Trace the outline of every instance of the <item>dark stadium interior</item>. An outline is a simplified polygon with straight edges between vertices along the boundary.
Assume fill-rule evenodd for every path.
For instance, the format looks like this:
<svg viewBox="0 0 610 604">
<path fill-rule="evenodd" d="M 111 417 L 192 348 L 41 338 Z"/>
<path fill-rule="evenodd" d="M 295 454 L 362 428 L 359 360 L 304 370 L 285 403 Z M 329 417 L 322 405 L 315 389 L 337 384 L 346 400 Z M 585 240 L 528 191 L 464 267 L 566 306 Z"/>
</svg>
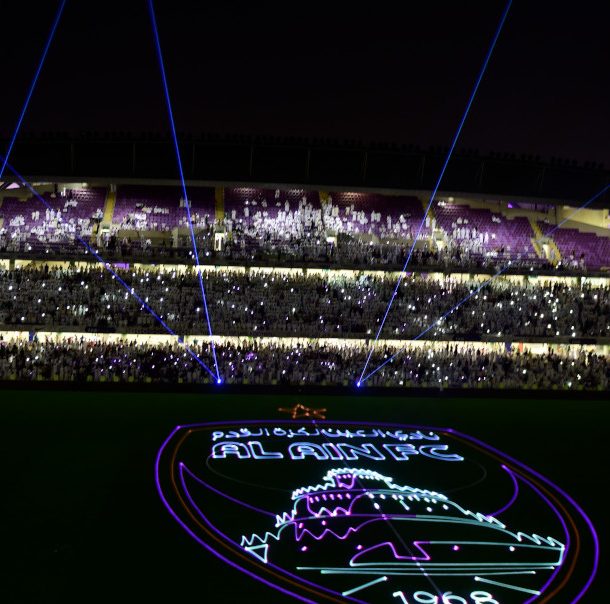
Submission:
<svg viewBox="0 0 610 604">
<path fill-rule="evenodd" d="M 425 604 L 605 603 L 608 479 L 603 454 L 610 386 L 610 104 L 608 9 L 603 3 L 437 1 L 399 5 L 284 5 L 153 1 L 88 3 L 28 1 L 2 4 L 0 128 L 0 454 L 5 462 L 0 538 L 3 546 L 0 598 L 3 602 L 347 602 L 401 602 Z M 355 546 L 346 560 L 327 561 Z M 291 492 L 294 508 L 281 507 Z"/>
<path fill-rule="evenodd" d="M 356 8 L 342 3 L 314 3 L 298 8 L 267 3 L 237 7 L 232 3 L 209 4 L 165 1 L 156 3 L 178 128 L 186 133 L 249 134 L 379 142 L 447 146 L 503 8 L 503 2 L 431 2 Z M 586 2 L 577 10 L 546 0 L 530 4 L 515 4 L 474 111 L 460 146 L 465 148 L 610 164 L 607 137 L 608 78 L 604 77 L 604 61 L 609 52 L 605 26 L 608 8 L 602 3 Z M 168 132 L 146 3 L 112 0 L 94 8 L 82 3 L 68 4 L 23 128 L 25 132 Z M 56 8 L 54 4 L 20 2 L 2 6 L 7 22 L 28 24 L 24 28 L 8 27 L 0 41 L 2 55 L 11 57 L 3 66 L 3 76 L 12 84 L 0 98 L 3 120 L 0 131 L 8 135 L 20 108 Z"/>
</svg>

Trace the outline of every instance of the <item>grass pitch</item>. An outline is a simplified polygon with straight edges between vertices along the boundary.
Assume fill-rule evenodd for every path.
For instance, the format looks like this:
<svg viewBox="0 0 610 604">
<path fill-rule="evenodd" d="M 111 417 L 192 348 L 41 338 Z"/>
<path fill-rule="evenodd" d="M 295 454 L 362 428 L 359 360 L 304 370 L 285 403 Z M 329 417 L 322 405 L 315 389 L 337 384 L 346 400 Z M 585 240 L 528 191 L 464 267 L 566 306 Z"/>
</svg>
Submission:
<svg viewBox="0 0 610 604">
<path fill-rule="evenodd" d="M 530 393 L 516 399 L 498 398 L 380 397 L 364 395 L 345 396 L 200 394 L 3 390 L 1 396 L 3 480 L 2 497 L 2 537 L 3 579 L 0 583 L 0 598 L 6 602 L 183 602 L 284 601 L 280 595 L 233 571 L 193 542 L 168 515 L 156 493 L 153 471 L 157 449 L 175 425 L 202 421 L 286 418 L 276 409 L 302 403 L 311 407 L 326 407 L 328 419 L 397 422 L 452 427 L 484 440 L 529 465 L 569 492 L 592 518 L 601 540 L 602 558 L 597 580 L 585 602 L 606 601 L 601 588 L 610 569 L 604 557 L 609 479 L 606 444 L 610 415 L 610 404 L 601 400 L 588 400 L 585 393 L 575 394 L 574 400 L 534 398 Z"/>
</svg>

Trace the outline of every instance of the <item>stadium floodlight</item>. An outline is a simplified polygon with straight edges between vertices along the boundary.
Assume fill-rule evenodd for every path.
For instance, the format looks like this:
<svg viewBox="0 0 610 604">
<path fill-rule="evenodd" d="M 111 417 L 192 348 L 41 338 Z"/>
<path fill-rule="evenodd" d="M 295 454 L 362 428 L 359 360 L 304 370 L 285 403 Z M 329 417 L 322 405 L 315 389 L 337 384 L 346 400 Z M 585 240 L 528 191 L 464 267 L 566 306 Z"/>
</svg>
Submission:
<svg viewBox="0 0 610 604">
<path fill-rule="evenodd" d="M 431 323 L 412 340 L 418 340 L 431 330 L 439 321 L 447 317 L 498 277 L 507 271 L 511 266 L 511 260 L 505 266 L 501 268 L 491 277 L 485 281 L 477 288 L 473 290 L 461 300 L 437 319 Z M 360 378 L 356 384 L 358 387 L 389 363 L 400 354 L 408 347 L 404 346 L 388 358 L 365 376 Z M 610 182 L 569 215 L 570 218 L 580 211 L 586 208 L 610 189 Z M 564 220 L 553 227 L 545 236 L 550 236 L 566 221 Z"/>
<path fill-rule="evenodd" d="M 221 383 L 221 378 L 210 369 L 201 359 L 167 323 L 136 293 L 134 288 L 129 286 L 113 269 L 110 263 L 104 260 L 84 239 L 75 234 L 75 240 L 82 244 L 86 249 L 113 277 L 126 291 L 140 303 L 142 308 L 148 312 L 165 330 L 170 335 L 176 337 L 178 342 L 193 359 L 205 370 L 209 373 L 216 383 Z M 10 163 L 6 162 L 6 165 L 23 186 L 27 187 L 30 192 L 49 210 L 53 209 L 51 205 L 35 190 L 31 184 L 12 167 Z M 0 154 L 0 160 L 4 158 Z"/>
<path fill-rule="evenodd" d="M 22 109 L 5 154 L 0 171 L 0 179 L 2 178 L 23 120 L 43 66 L 51 43 L 58 25 L 65 6 L 66 0 L 61 0 L 58 10 L 44 48 L 43 52 L 33 79 L 31 83 Z"/>
<path fill-rule="evenodd" d="M 382 319 L 362 370 L 359 381 L 362 381 L 373 353 L 375 344 L 380 336 L 391 308 L 395 299 L 418 240 L 425 224 L 425 222 L 443 178 L 448 164 L 458 140 L 467 117 L 487 67 L 496 44 L 505 22 L 513 0 L 508 0 L 480 70 L 473 89 L 449 149 L 426 208 L 401 272 L 398 278 L 396 286 L 388 304 L 384 315 Z"/>
<path fill-rule="evenodd" d="M 154 8 L 153 1 L 149 0 L 148 5 L 154 36 L 156 49 L 161 75 L 172 135 L 185 206 L 194 255 L 195 266 L 199 282 L 208 329 L 211 340 L 211 347 L 216 374 L 216 381 L 220 384 L 221 380 L 216 353 L 204 284 L 200 265 L 197 245 L 193 227 L 190 206 L 190 202 L 187 193 L 182 161 L 177 136 L 164 63 L 162 53 Z"/>
</svg>

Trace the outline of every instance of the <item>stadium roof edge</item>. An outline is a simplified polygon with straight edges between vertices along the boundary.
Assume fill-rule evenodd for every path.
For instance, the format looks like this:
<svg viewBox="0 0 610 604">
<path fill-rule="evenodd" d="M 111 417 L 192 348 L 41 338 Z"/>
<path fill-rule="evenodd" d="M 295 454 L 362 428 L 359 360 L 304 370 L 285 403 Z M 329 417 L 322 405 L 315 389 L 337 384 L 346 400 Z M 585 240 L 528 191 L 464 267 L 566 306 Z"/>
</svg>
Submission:
<svg viewBox="0 0 610 604">
<path fill-rule="evenodd" d="M 189 137 L 181 143 L 186 179 L 192 184 L 245 185 L 333 190 L 370 191 L 405 194 L 410 191 L 431 191 L 443 160 L 443 148 L 422 150 L 414 146 L 377 145 L 360 143 L 294 139 L 272 139 L 239 137 L 214 139 Z M 178 183 L 172 142 L 161 137 L 143 138 L 66 137 L 58 136 L 28 138 L 16 143 L 11 162 L 20 172 L 33 180 L 64 182 L 157 182 L 162 185 Z M 464 151 L 456 154 L 450 163 L 442 185 L 443 195 L 470 196 L 517 201 L 539 200 L 545 203 L 580 204 L 610 181 L 610 171 L 591 161 L 580 166 L 575 161 L 557 160 L 543 163 L 538 157 L 492 153 L 485 155 Z M 610 207 L 610 193 L 596 202 L 595 207 Z"/>
<path fill-rule="evenodd" d="M 187 189 L 191 187 L 246 187 L 268 189 L 282 189 L 323 190 L 331 193 L 335 192 L 376 193 L 384 195 L 409 196 L 421 198 L 429 197 L 432 191 L 420 189 L 403 189 L 376 187 L 366 187 L 276 182 L 243 182 L 212 180 L 186 180 Z M 576 206 L 579 200 L 558 197 L 550 198 L 531 196 L 468 192 L 464 191 L 438 191 L 435 199 L 440 200 L 455 198 L 457 204 L 472 200 L 488 203 L 538 204 L 548 206 Z M 51 183 L 64 184 L 85 183 L 90 186 L 129 185 L 144 185 L 169 186 L 176 187 L 182 185 L 178 179 L 164 179 L 142 178 L 138 179 L 122 178 L 109 178 L 92 176 L 72 177 L 61 177 L 46 175 L 24 176 L 27 181 L 37 183 Z M 593 209 L 610 208 L 610 200 L 606 199 L 605 202 L 592 203 L 589 207 Z"/>
</svg>

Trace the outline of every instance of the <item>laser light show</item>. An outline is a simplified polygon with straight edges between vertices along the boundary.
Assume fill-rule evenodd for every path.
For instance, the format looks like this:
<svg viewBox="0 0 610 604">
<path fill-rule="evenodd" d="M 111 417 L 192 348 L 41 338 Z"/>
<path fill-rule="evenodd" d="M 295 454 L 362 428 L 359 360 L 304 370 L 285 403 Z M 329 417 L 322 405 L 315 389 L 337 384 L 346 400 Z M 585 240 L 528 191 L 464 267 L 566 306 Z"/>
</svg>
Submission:
<svg viewBox="0 0 610 604">
<path fill-rule="evenodd" d="M 592 523 L 574 499 L 539 473 L 482 441 L 449 428 L 389 424 L 338 422 L 313 419 L 199 424 L 176 427 L 159 450 L 156 463 L 156 482 L 161 499 L 174 519 L 194 540 L 235 569 L 295 599 L 307 602 L 376 602 L 454 604 L 500 604 L 556 601 L 577 602 L 586 592 L 598 567 L 598 539 Z"/>
</svg>

